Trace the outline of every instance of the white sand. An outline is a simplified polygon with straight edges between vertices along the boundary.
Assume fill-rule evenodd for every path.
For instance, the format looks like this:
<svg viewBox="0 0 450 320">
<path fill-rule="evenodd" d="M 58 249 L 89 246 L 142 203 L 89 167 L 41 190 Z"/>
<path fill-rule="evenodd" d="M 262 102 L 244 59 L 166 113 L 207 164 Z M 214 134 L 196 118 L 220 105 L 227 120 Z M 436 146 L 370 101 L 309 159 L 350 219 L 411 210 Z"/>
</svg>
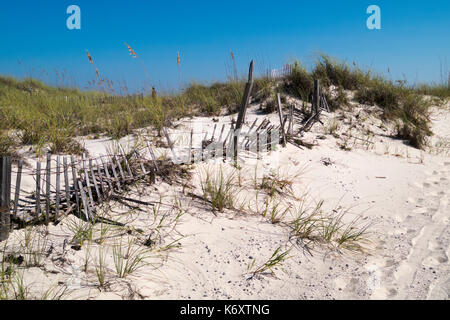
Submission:
<svg viewBox="0 0 450 320">
<path fill-rule="evenodd" d="M 76 271 L 83 263 L 86 250 L 74 251 L 68 245 L 63 256 L 62 242 L 71 238 L 66 221 L 57 226 L 50 226 L 48 240 L 55 249 L 45 260 L 45 271 L 37 268 L 24 270 L 25 280 L 36 288 L 47 288 L 59 281 L 63 287 L 69 279 L 75 279 L 75 286 L 67 298 L 92 299 L 378 299 L 448 299 L 450 294 L 449 258 L 450 250 L 449 208 L 450 186 L 450 157 L 448 148 L 433 148 L 427 152 L 420 151 L 389 137 L 389 128 L 380 127 L 380 120 L 364 111 L 369 108 L 358 107 L 351 112 L 325 113 L 321 120 L 326 124 L 342 114 L 338 133 L 346 132 L 354 124 L 353 134 L 362 138 L 366 136 L 363 130 L 369 128 L 375 133 L 371 140 L 374 144 L 355 139 L 347 141 L 351 151 L 341 150 L 336 142 L 343 140 L 327 135 L 325 140 L 319 138 L 325 133 L 322 124 L 317 124 L 303 138 L 317 145 L 311 149 L 300 149 L 292 145 L 263 156 L 261 161 L 245 158 L 241 169 L 243 189 L 235 200 L 248 203 L 251 208 L 244 207 L 245 214 L 229 210 L 216 216 L 212 213 L 209 205 L 183 195 L 181 185 L 159 182 L 154 186 L 144 189 L 136 187 L 142 194 L 132 196 L 144 200 L 158 200 L 162 197 L 165 204 L 173 203 L 174 198 L 180 201 L 183 214 L 175 227 L 169 221 L 167 227 L 162 229 L 162 246 L 175 241 L 176 247 L 166 252 L 153 253 L 151 266 L 145 266 L 124 279 L 115 277 L 111 252 L 107 257 L 109 272 L 107 289 L 100 290 L 96 285 L 94 262 L 97 258 L 98 245 L 92 245 L 92 261 L 87 273 Z M 302 172 L 295 180 L 293 188 L 297 197 L 306 193 L 308 202 L 325 200 L 324 209 L 330 211 L 337 206 L 351 209 L 347 221 L 359 216 L 362 223 L 371 223 L 370 244 L 365 245 L 365 253 L 357 253 L 344 250 L 340 253 L 318 245 L 309 253 L 289 240 L 289 231 L 284 225 L 272 224 L 256 213 L 255 194 L 252 185 L 256 164 L 259 177 L 273 169 L 292 177 Z M 150 207 L 130 213 L 128 208 L 112 203 L 112 215 L 142 229 L 146 237 L 156 225 Z M 267 273 L 250 279 L 247 266 L 254 258 L 259 266 L 280 246 L 291 249 L 289 259 L 275 269 L 275 276 Z M 450 112 L 448 107 L 434 109 L 432 145 L 450 140 Z M 193 193 L 200 195 L 199 173 L 220 164 L 209 163 L 193 166 Z M 92 156 L 105 152 L 105 140 L 92 140 L 85 143 Z M 212 132 L 213 122 L 208 118 L 195 118 L 195 128 L 202 126 Z M 157 216 L 167 214 L 167 222 L 174 218 L 178 211 L 164 205 Z M 257 114 L 257 107 L 253 106 L 248 112 L 248 126 L 257 117 L 262 120 L 265 116 Z M 175 130 L 188 132 L 193 121 L 183 120 L 178 128 L 170 132 L 175 137 Z M 21 230 L 13 233 L 10 244 L 23 234 Z M 229 123 L 229 117 L 220 118 L 220 123 Z M 277 114 L 271 114 L 272 122 L 277 123 Z M 332 165 L 324 165 L 325 157 Z M 33 188 L 33 180 L 25 183 Z"/>
</svg>

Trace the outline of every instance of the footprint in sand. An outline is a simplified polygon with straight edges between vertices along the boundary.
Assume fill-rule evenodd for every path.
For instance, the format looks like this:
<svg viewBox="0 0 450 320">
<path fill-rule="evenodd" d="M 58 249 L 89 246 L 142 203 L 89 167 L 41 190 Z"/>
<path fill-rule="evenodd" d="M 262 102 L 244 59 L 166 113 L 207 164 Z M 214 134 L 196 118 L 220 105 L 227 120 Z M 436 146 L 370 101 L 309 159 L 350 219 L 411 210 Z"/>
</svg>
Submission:
<svg viewBox="0 0 450 320">
<path fill-rule="evenodd" d="M 445 289 L 447 285 L 450 281 L 448 277 L 442 276 L 438 279 L 433 279 L 425 273 L 421 272 L 422 268 L 433 268 L 440 274 L 444 274 L 449 261 L 449 254 L 450 247 L 448 241 L 448 234 L 447 227 L 450 217 L 450 210 L 448 209 L 450 190 L 448 183 L 450 180 L 450 170 L 445 169 L 424 173 L 429 177 L 424 181 L 418 181 L 414 183 L 421 191 L 413 201 L 408 200 L 409 203 L 416 206 L 412 211 L 412 215 L 415 219 L 406 219 L 405 223 L 409 224 L 418 219 L 414 227 L 421 231 L 416 236 L 409 241 L 410 245 L 407 256 L 395 268 L 393 280 L 391 284 L 398 289 L 398 298 L 403 299 L 415 296 L 415 293 L 409 289 L 415 286 L 427 279 L 431 282 L 428 287 L 421 295 L 425 294 L 427 298 L 449 296 Z M 450 162 L 445 162 L 446 169 L 450 166 Z M 426 217 L 420 220 L 420 216 Z M 410 224 L 409 228 L 414 228 Z"/>
</svg>

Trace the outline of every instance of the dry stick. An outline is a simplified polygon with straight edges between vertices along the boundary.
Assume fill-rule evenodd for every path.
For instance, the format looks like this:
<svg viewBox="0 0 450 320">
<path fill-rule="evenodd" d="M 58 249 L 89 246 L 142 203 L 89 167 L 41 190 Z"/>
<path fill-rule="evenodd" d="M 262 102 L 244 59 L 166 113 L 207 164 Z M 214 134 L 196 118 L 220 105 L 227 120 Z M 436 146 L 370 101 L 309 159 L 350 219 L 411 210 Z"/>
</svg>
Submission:
<svg viewBox="0 0 450 320">
<path fill-rule="evenodd" d="M 148 140 L 147 142 L 147 146 L 148 148 L 152 159 L 157 172 L 160 174 L 160 172 L 157 162 L 155 155 L 151 147 L 150 146 Z"/>
<path fill-rule="evenodd" d="M 13 218 L 15 219 L 17 215 L 17 209 L 19 200 L 20 192 L 21 179 L 23 163 L 23 160 L 19 160 L 18 165 L 18 170 L 16 180 L 16 186 L 14 203 L 13 214 Z"/>
<path fill-rule="evenodd" d="M 111 180 L 111 179 L 107 165 L 103 158 L 104 157 L 100 157 L 102 163 L 104 168 L 105 173 L 107 178 L 107 182 L 112 193 L 114 191 L 113 186 Z M 119 189 L 120 187 L 120 183 L 118 183 Z"/>
<path fill-rule="evenodd" d="M 119 144 L 119 148 L 122 155 L 125 161 L 125 162 L 127 169 L 128 172 L 132 180 L 133 178 L 133 174 L 129 165 L 127 158 L 123 149 L 120 143 Z"/>
<path fill-rule="evenodd" d="M 100 183 L 101 191 L 103 195 L 106 195 L 106 192 L 103 179 L 102 169 L 98 162 L 98 161 L 97 157 L 95 160 L 97 168 L 97 172 L 99 177 Z"/>
<path fill-rule="evenodd" d="M 46 223 L 50 222 L 49 221 L 50 213 L 50 192 L 51 166 L 51 154 L 47 152 L 46 174 L 46 219 Z"/>
<path fill-rule="evenodd" d="M 103 203 L 102 201 L 101 194 L 99 190 L 95 175 L 94 176 L 94 172 L 92 164 L 92 159 L 89 159 L 89 170 L 91 174 L 93 180 L 94 186 L 98 199 L 101 204 Z"/>
<path fill-rule="evenodd" d="M 281 105 L 281 98 L 279 93 L 277 93 L 278 110 L 280 123 L 281 127 L 281 131 L 282 135 L 283 143 L 282 142 L 283 147 L 286 147 L 286 139 L 284 129 L 283 123 L 284 125 L 283 116 Z"/>
<path fill-rule="evenodd" d="M 77 175 L 78 177 L 76 166 L 75 168 L 75 163 L 74 158 L 72 155 L 71 157 L 72 175 L 74 188 L 76 201 L 77 210 L 78 214 L 81 214 L 80 204 L 79 191 L 79 187 L 78 180 Z"/>
<path fill-rule="evenodd" d="M 78 181 L 78 185 L 80 192 L 83 204 L 85 216 L 87 221 L 89 221 L 90 213 L 88 201 L 87 201 L 85 192 L 82 185 L 81 181 Z"/>
<path fill-rule="evenodd" d="M 58 219 L 59 215 L 60 196 L 60 156 L 57 156 L 56 177 L 56 195 L 55 214 L 55 221 Z"/>
<path fill-rule="evenodd" d="M 65 157 L 63 157 L 63 162 L 64 180 L 65 186 L 66 200 L 66 204 L 69 209 L 71 207 L 70 202 L 70 189 L 69 184 L 68 169 L 67 158 Z"/>
<path fill-rule="evenodd" d="M 40 184 L 41 176 L 41 164 L 38 160 L 37 162 L 36 177 L 36 214 L 39 219 L 40 209 L 40 194 L 41 188 Z"/>
</svg>

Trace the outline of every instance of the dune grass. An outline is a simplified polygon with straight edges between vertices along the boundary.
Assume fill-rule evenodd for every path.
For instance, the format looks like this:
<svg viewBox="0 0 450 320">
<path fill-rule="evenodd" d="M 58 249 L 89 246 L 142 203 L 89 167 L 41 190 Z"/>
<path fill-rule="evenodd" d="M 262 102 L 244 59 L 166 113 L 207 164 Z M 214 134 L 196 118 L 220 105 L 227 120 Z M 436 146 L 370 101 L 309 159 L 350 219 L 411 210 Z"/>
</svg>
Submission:
<svg viewBox="0 0 450 320">
<path fill-rule="evenodd" d="M 54 153 L 80 154 L 85 150 L 75 137 L 89 135 L 96 137 L 103 135 L 116 139 L 132 133 L 138 128 L 151 127 L 161 133 L 162 126 L 169 125 L 174 120 L 195 115 L 217 115 L 237 112 L 242 99 L 246 79 L 236 78 L 222 83 L 202 84 L 193 82 L 184 88 L 181 92 L 169 94 L 153 94 L 118 95 L 115 90 L 107 90 L 103 87 L 87 91 L 71 88 L 49 86 L 40 81 L 31 78 L 20 81 L 11 77 L 0 76 L 0 154 L 13 154 L 15 149 L 22 145 L 33 145 L 38 156 L 40 151 L 47 147 Z M 446 84 L 424 84 L 416 87 L 408 86 L 403 82 L 396 82 L 362 69 L 355 64 L 351 65 L 322 54 L 317 57 L 314 67 L 309 71 L 298 62 L 293 63 L 291 74 L 279 79 L 272 79 L 266 76 L 256 77 L 254 81 L 253 97 L 255 101 L 266 103 L 269 111 L 273 111 L 276 91 L 300 98 L 306 102 L 310 102 L 313 89 L 313 80 L 318 78 L 326 89 L 333 85 L 339 94 L 333 97 L 325 90 L 329 104 L 333 110 L 348 104 L 345 90 L 354 90 L 356 102 L 379 105 L 384 111 L 384 117 L 398 122 L 398 136 L 409 141 L 414 147 L 423 148 L 430 133 L 428 104 L 422 99 L 421 94 L 431 95 L 444 99 L 450 97 L 450 87 Z M 124 87 L 119 91 L 127 93 L 128 89 Z"/>
</svg>

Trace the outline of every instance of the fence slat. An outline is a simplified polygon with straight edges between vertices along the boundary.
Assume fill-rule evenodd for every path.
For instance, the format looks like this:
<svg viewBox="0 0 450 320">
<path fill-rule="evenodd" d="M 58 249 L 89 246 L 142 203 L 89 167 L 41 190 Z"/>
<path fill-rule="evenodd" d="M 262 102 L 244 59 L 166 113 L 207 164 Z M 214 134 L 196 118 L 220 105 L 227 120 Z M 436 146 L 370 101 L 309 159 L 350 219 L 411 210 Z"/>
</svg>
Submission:
<svg viewBox="0 0 450 320">
<path fill-rule="evenodd" d="M 282 142 L 283 147 L 286 147 L 286 138 L 284 128 L 284 118 L 281 105 L 281 98 L 279 93 L 277 93 L 277 97 L 278 109 L 280 124 L 283 143 Z"/>
<path fill-rule="evenodd" d="M 40 203 L 41 185 L 40 186 L 41 178 L 41 164 L 38 160 L 37 162 L 36 167 L 36 205 L 35 212 L 36 210 L 36 215 L 39 219 L 40 209 Z"/>
<path fill-rule="evenodd" d="M 111 166 L 113 174 L 117 184 L 119 192 L 120 191 L 122 191 L 120 181 L 118 177 L 117 172 L 116 173 L 114 162 L 112 157 L 111 160 Z"/>
<path fill-rule="evenodd" d="M 81 181 L 78 181 L 78 187 L 80 191 L 81 197 L 83 203 L 84 211 L 85 216 L 87 221 L 91 220 L 90 219 L 89 216 L 90 218 L 89 206 L 88 202 L 86 198 L 86 194 L 83 188 Z"/>
<path fill-rule="evenodd" d="M 211 141 L 214 141 L 215 134 L 217 127 L 217 122 L 214 126 L 213 132 L 211 137 Z"/>
<path fill-rule="evenodd" d="M 166 138 L 170 148 L 172 152 L 172 154 L 174 158 L 174 163 L 178 163 L 178 158 L 175 153 L 174 148 L 174 146 L 171 140 L 166 128 L 164 126 L 163 128 L 163 132 Z"/>
<path fill-rule="evenodd" d="M 193 135 L 193 129 L 191 129 L 190 136 L 189 148 L 188 153 L 189 151 L 188 162 L 190 164 L 192 164 L 192 151 Z M 223 129 L 222 130 L 223 132 Z"/>
<path fill-rule="evenodd" d="M 63 164 L 64 178 L 65 188 L 66 200 L 66 204 L 69 209 L 70 206 L 70 189 L 69 182 L 68 169 L 67 158 L 65 157 L 63 157 Z"/>
<path fill-rule="evenodd" d="M 118 155 L 114 155 L 114 159 L 116 162 L 117 163 L 120 174 L 121 177 L 124 182 L 125 180 L 125 176 L 123 170 L 121 161 L 119 161 L 119 160 L 117 156 Z"/>
<path fill-rule="evenodd" d="M 14 202 L 13 217 L 15 219 L 17 215 L 18 204 L 20 195 L 21 177 L 22 174 L 23 160 L 19 160 L 18 165 L 18 169 L 16 179 L 16 185 Z"/>
<path fill-rule="evenodd" d="M 149 150 L 150 154 L 154 164 L 155 168 L 159 175 L 161 173 L 159 169 L 155 155 L 151 147 L 150 146 L 148 140 L 147 142 L 147 146 Z"/>
<path fill-rule="evenodd" d="M 133 179 L 133 174 L 128 162 L 126 155 L 123 148 L 119 142 L 119 148 L 122 156 L 125 162 L 129 176 Z"/>
<path fill-rule="evenodd" d="M 147 175 L 147 172 L 145 168 L 144 164 L 142 160 L 142 158 L 139 153 L 138 150 L 135 149 L 134 152 L 136 156 L 139 161 L 141 169 L 144 175 Z"/>
<path fill-rule="evenodd" d="M 55 213 L 55 220 L 57 220 L 59 216 L 60 195 L 60 156 L 57 156 L 56 177 L 56 194 Z"/>
<path fill-rule="evenodd" d="M 8 240 L 9 235 L 11 226 L 10 207 L 11 178 L 11 157 L 0 157 L 0 241 Z"/>
<path fill-rule="evenodd" d="M 105 189 L 103 176 L 102 171 L 102 167 L 99 165 L 97 157 L 95 160 L 97 168 L 97 173 L 99 177 L 100 181 L 100 185 L 102 194 L 104 195 L 108 194 L 107 193 Z"/>
<path fill-rule="evenodd" d="M 248 81 L 246 84 L 243 97 L 236 124 L 236 131 L 234 135 L 234 160 L 237 161 L 238 153 L 238 140 L 240 132 L 242 125 L 245 120 L 246 111 L 250 100 L 250 96 L 253 86 L 253 79 L 254 63 L 253 59 L 250 64 Z"/>
<path fill-rule="evenodd" d="M 94 186 L 98 199 L 101 204 L 103 203 L 102 200 L 101 194 L 100 194 L 98 186 L 94 172 L 92 164 L 92 159 L 89 159 L 89 170 L 91 174 Z"/>
<path fill-rule="evenodd" d="M 46 174 L 46 181 L 45 179 L 46 185 L 46 191 L 45 195 L 46 199 L 46 217 L 45 215 L 46 223 L 50 222 L 49 221 L 50 215 L 50 196 L 51 176 L 51 154 L 47 152 Z"/>
<path fill-rule="evenodd" d="M 109 186 L 111 192 L 115 191 L 114 190 L 111 180 L 111 179 L 107 165 L 102 156 L 100 158 L 103 165 L 107 180 L 107 182 Z M 119 185 L 120 187 L 120 184 Z"/>
<path fill-rule="evenodd" d="M 80 198 L 79 194 L 80 190 L 79 191 L 78 177 L 77 170 L 75 165 L 75 161 L 73 156 L 71 156 L 72 175 L 73 180 L 74 188 L 76 203 L 77 210 L 78 214 L 81 214 Z"/>
</svg>

